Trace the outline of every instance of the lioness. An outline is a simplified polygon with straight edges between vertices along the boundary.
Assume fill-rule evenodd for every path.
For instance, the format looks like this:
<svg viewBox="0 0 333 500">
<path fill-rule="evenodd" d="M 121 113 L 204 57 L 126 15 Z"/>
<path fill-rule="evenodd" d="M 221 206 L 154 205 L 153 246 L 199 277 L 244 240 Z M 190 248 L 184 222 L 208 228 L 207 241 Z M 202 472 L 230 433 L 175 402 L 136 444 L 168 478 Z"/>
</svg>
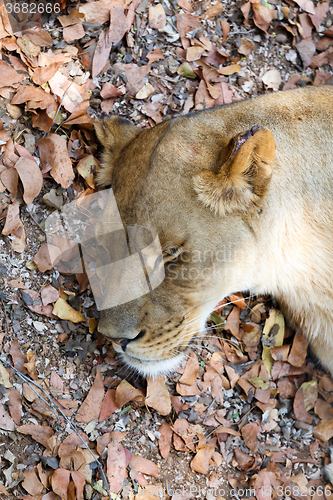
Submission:
<svg viewBox="0 0 333 500">
<path fill-rule="evenodd" d="M 124 224 L 147 226 L 156 229 L 163 249 L 165 278 L 159 286 L 142 297 L 101 312 L 99 331 L 112 340 L 126 363 L 143 374 L 150 375 L 171 371 L 182 359 L 193 337 L 204 331 L 206 318 L 222 298 L 236 291 L 249 290 L 255 294 L 270 294 L 276 297 L 292 323 L 302 327 L 316 356 L 333 374 L 333 256 L 332 252 L 333 218 L 333 87 L 321 86 L 268 94 L 261 97 L 194 113 L 163 122 L 151 129 L 139 129 L 126 120 L 117 117 L 96 124 L 97 135 L 104 148 L 102 167 L 98 179 L 100 186 L 111 185 Z M 110 221 L 110 212 L 107 205 L 97 225 L 97 239 L 108 249 L 108 238 L 104 228 Z"/>
</svg>

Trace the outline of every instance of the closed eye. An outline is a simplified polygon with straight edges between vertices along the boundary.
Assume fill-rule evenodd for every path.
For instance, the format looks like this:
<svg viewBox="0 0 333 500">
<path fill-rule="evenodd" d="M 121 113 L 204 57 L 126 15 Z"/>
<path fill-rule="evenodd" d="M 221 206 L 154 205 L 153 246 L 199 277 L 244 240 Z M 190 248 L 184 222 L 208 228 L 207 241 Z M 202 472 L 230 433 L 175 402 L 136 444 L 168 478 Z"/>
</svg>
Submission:
<svg viewBox="0 0 333 500">
<path fill-rule="evenodd" d="M 176 261 L 180 255 L 184 252 L 184 248 L 181 246 L 169 246 L 163 250 L 163 257 L 164 263 Z"/>
</svg>

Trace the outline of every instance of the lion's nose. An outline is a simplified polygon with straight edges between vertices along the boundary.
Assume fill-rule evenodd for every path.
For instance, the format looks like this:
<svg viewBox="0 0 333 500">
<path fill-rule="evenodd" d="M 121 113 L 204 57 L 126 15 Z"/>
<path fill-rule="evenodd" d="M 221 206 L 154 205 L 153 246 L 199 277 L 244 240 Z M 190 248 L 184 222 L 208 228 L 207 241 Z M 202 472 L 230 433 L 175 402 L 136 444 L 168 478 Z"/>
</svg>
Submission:
<svg viewBox="0 0 333 500">
<path fill-rule="evenodd" d="M 126 338 L 118 339 L 111 339 L 114 344 L 116 344 L 120 345 L 123 351 L 125 352 L 127 345 L 131 342 L 139 339 L 146 333 L 146 329 L 142 329 L 135 337 L 131 339 Z"/>
</svg>

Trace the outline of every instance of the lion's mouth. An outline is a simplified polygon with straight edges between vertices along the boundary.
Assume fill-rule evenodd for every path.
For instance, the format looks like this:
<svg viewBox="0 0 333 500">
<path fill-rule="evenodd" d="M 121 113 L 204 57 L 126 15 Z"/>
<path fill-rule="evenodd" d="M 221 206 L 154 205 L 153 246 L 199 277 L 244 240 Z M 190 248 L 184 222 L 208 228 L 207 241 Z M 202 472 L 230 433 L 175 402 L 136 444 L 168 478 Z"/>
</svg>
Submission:
<svg viewBox="0 0 333 500">
<path fill-rule="evenodd" d="M 152 360 L 142 359 L 133 356 L 125 352 L 121 352 L 121 357 L 125 364 L 132 368 L 138 372 L 145 376 L 149 376 L 154 377 L 163 374 L 167 375 L 171 373 L 181 364 L 184 359 L 184 355 L 182 354 L 172 357 L 161 360 Z"/>
</svg>

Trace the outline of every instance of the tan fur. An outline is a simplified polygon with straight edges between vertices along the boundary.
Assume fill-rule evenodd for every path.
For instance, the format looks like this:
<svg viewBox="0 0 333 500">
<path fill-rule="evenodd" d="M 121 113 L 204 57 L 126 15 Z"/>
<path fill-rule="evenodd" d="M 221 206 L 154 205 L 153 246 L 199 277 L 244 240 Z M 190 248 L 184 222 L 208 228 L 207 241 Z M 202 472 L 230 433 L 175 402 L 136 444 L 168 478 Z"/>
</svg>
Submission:
<svg viewBox="0 0 333 500">
<path fill-rule="evenodd" d="M 123 223 L 150 226 L 157 230 L 165 253 L 166 277 L 161 285 L 150 293 L 132 302 L 101 312 L 99 330 L 112 339 L 131 339 L 125 350 L 115 344 L 127 363 L 142 372 L 152 374 L 171 369 L 184 353 L 192 337 L 203 331 L 206 317 L 220 300 L 233 292 L 243 290 L 274 295 L 292 322 L 301 325 L 315 353 L 324 365 L 333 373 L 333 261 L 332 247 L 333 227 L 333 87 L 313 87 L 266 95 L 262 97 L 192 114 L 165 122 L 149 130 L 140 130 L 118 119 L 96 125 L 98 136 L 105 148 L 99 182 L 104 185 L 111 183 Z M 167 247 L 178 247 L 178 260 L 171 263 Z M 105 223 L 109 220 L 107 207 L 100 222 Z M 107 248 L 107 240 L 104 235 L 103 245 Z"/>
</svg>

